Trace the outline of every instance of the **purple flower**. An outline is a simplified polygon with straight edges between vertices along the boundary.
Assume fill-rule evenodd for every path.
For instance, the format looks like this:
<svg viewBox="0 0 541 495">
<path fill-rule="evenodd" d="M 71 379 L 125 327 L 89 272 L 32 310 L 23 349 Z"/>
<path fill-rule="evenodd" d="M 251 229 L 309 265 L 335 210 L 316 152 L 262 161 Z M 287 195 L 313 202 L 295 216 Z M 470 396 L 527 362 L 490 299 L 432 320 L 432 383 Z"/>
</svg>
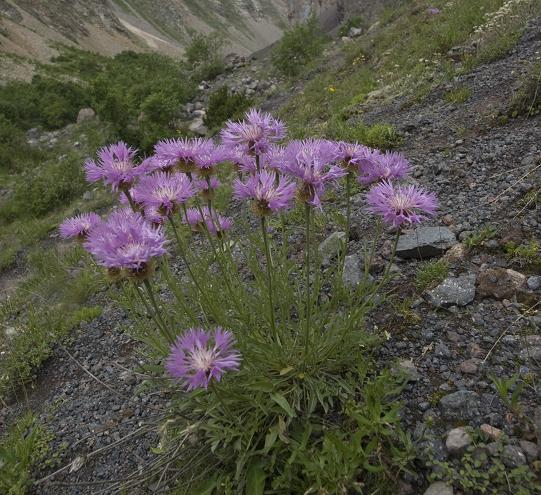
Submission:
<svg viewBox="0 0 541 495">
<path fill-rule="evenodd" d="M 90 212 L 92 213 L 85 213 L 66 219 L 59 227 L 60 236 L 65 239 L 71 238 L 75 238 L 79 240 L 85 240 L 90 231 L 100 224 L 102 220 L 98 214 Z"/>
<path fill-rule="evenodd" d="M 284 138 L 286 133 L 286 128 L 283 122 L 274 118 L 271 114 L 259 111 L 255 109 L 251 109 L 245 115 L 243 120 L 239 122 L 228 121 L 225 127 L 221 132 L 222 143 L 229 149 L 238 148 L 245 152 L 253 155 L 265 153 L 271 144 Z"/>
<path fill-rule="evenodd" d="M 175 160 L 159 158 L 155 155 L 147 158 L 141 163 L 148 168 L 149 173 L 157 171 L 165 172 L 170 173 L 174 171 L 177 163 Z"/>
<path fill-rule="evenodd" d="M 233 163 L 239 173 L 254 173 L 257 171 L 256 162 L 254 156 L 247 154 L 238 148 L 228 150 L 227 160 Z"/>
<path fill-rule="evenodd" d="M 431 15 L 437 15 L 441 13 L 440 9 L 435 7 L 429 7 L 431 8 L 427 8 L 426 12 Z"/>
<path fill-rule="evenodd" d="M 186 217 L 183 221 L 191 227 L 193 231 L 200 232 L 207 230 L 211 234 L 219 237 L 231 228 L 232 224 L 232 220 L 230 218 L 223 216 L 214 210 L 210 210 L 207 206 L 200 208 L 188 208 L 186 212 Z"/>
<path fill-rule="evenodd" d="M 137 278 L 146 278 L 151 272 L 151 262 L 154 258 L 165 254 L 166 239 L 161 228 L 156 228 L 146 222 L 142 215 L 127 209 L 121 209 L 112 213 L 107 220 L 90 231 L 84 246 L 97 259 L 98 263 L 114 271 L 126 270 L 128 274 Z"/>
<path fill-rule="evenodd" d="M 253 200 L 252 207 L 257 216 L 265 216 L 288 208 L 291 204 L 295 197 L 296 185 L 285 177 L 269 171 L 264 170 L 249 177 L 245 184 L 239 180 L 235 180 L 233 184 L 234 196 L 238 199 L 249 199 Z"/>
<path fill-rule="evenodd" d="M 357 171 L 359 167 L 359 160 L 364 159 L 371 150 L 367 147 L 363 145 L 356 143 L 352 143 L 341 141 L 337 143 L 338 149 L 338 158 L 344 168 L 352 170 Z"/>
<path fill-rule="evenodd" d="M 384 154 L 374 152 L 371 157 L 367 157 L 364 164 L 361 159 L 356 162 L 359 163 L 359 182 L 365 185 L 384 180 L 391 180 L 404 178 L 408 174 L 410 166 L 409 162 L 402 154 L 393 152 L 388 152 Z"/>
<path fill-rule="evenodd" d="M 263 168 L 275 171 L 279 171 L 284 163 L 285 157 L 285 153 L 286 149 L 284 146 L 276 145 L 271 145 L 267 151 L 262 157 L 262 162 Z"/>
<path fill-rule="evenodd" d="M 162 225 L 165 221 L 165 216 L 156 208 L 151 207 L 147 207 L 142 210 L 142 214 L 145 219 L 154 226 L 158 226 Z"/>
<path fill-rule="evenodd" d="M 174 163 L 174 167 L 183 172 L 190 173 L 195 170 L 194 157 L 199 148 L 207 143 L 207 141 L 200 138 L 194 139 L 182 138 L 178 139 L 162 140 L 156 144 L 154 149 L 156 158 L 161 161 Z"/>
<path fill-rule="evenodd" d="M 235 340 L 231 332 L 218 327 L 212 332 L 208 332 L 200 328 L 187 330 L 185 334 L 178 337 L 177 342 L 173 344 L 165 366 L 170 375 L 175 378 L 181 379 L 188 390 L 199 388 L 207 389 L 212 379 L 220 381 L 223 374 L 228 371 L 235 371 L 239 369 L 241 356 L 239 352 L 234 348 Z"/>
<path fill-rule="evenodd" d="M 96 182 L 103 180 L 105 184 L 111 185 L 113 191 L 122 190 L 126 190 L 130 188 L 138 177 L 145 174 L 149 171 L 148 162 L 137 165 L 134 162 L 136 150 L 128 147 L 125 143 L 121 142 L 103 148 L 98 151 L 98 161 L 88 160 L 85 164 L 86 179 L 90 182 Z"/>
<path fill-rule="evenodd" d="M 386 223 L 395 227 L 400 227 L 404 224 L 418 224 L 427 218 L 435 214 L 438 204 L 436 196 L 415 185 L 394 185 L 390 182 L 384 181 L 379 184 L 371 188 L 367 195 L 367 201 L 369 205 L 369 210 L 381 216 Z"/>
<path fill-rule="evenodd" d="M 136 187 L 134 197 L 146 208 L 152 208 L 158 210 L 160 214 L 168 216 L 176 212 L 180 204 L 184 203 L 196 194 L 191 182 L 186 175 L 180 174 L 167 174 L 164 172 L 158 172 L 157 174 L 148 176 L 142 178 Z"/>
<path fill-rule="evenodd" d="M 207 200 L 211 199 L 215 196 L 215 191 L 221 184 L 219 180 L 215 177 L 208 177 L 210 178 L 195 180 L 193 183 L 195 187 L 199 192 L 202 197 Z"/>
<path fill-rule="evenodd" d="M 193 158 L 196 168 L 196 172 L 202 177 L 208 177 L 216 172 L 216 165 L 228 160 L 229 156 L 229 152 L 222 146 L 216 146 L 211 140 L 206 140 L 200 145 L 195 153 Z"/>
<path fill-rule="evenodd" d="M 301 185 L 298 191 L 298 196 L 301 201 L 317 207 L 321 207 L 320 197 L 323 193 L 326 185 L 335 181 L 347 173 L 335 163 L 339 158 L 337 143 L 325 140 L 307 140 L 305 141 L 293 141 L 286 148 L 284 162 L 280 168 L 285 173 L 300 179 Z"/>
</svg>

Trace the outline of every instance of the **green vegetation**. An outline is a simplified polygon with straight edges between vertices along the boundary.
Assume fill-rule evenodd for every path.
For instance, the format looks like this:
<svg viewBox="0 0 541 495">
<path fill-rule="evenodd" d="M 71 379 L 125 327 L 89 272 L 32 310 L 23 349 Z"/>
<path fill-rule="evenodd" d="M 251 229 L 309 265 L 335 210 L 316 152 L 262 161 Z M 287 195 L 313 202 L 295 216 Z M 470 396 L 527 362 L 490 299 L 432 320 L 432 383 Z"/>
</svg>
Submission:
<svg viewBox="0 0 541 495">
<path fill-rule="evenodd" d="M 0 304 L 0 322 L 2 327 L 12 329 L 0 335 L 0 349 L 7 351 L 0 363 L 0 397 L 10 392 L 19 393 L 21 385 L 31 379 L 35 370 L 50 354 L 52 346 L 62 340 L 69 332 L 83 321 L 90 321 L 101 314 L 101 307 L 87 306 L 87 301 L 103 284 L 101 273 L 91 265 L 85 266 L 84 261 L 86 256 L 82 248 L 76 247 L 62 253 L 59 248 L 46 250 L 38 247 L 28 255 L 28 263 L 32 268 L 32 275 L 21 282 L 16 292 Z M 20 307 L 25 307 L 25 311 L 21 313 Z"/>
<path fill-rule="evenodd" d="M 362 16 L 358 15 L 349 18 L 340 28 L 338 32 L 339 37 L 347 36 L 351 28 L 361 28 L 364 24 L 364 20 Z"/>
<path fill-rule="evenodd" d="M 497 232 L 496 228 L 490 225 L 484 227 L 477 232 L 473 233 L 468 237 L 464 241 L 464 245 L 469 249 L 473 249 L 483 245 L 487 241 L 492 239 L 496 236 Z"/>
<path fill-rule="evenodd" d="M 450 91 L 445 94 L 444 97 L 447 102 L 452 103 L 458 104 L 463 103 L 467 101 L 471 95 L 471 90 L 465 86 L 460 87 Z"/>
<path fill-rule="evenodd" d="M 32 474 L 36 468 L 54 464 L 49 445 L 53 438 L 52 433 L 45 428 L 32 413 L 28 412 L 17 420 L 10 428 L 4 437 L 0 441 L 0 492 L 6 495 L 25 495 L 32 481 Z"/>
<path fill-rule="evenodd" d="M 507 243 L 504 248 L 506 255 L 510 260 L 512 262 L 522 266 L 536 267 L 541 268 L 541 251 L 539 243 L 535 240 L 531 240 L 530 243 L 518 245 L 516 243 L 512 242 Z"/>
<path fill-rule="evenodd" d="M 513 97 L 511 104 L 510 113 L 514 116 L 523 115 L 530 117 L 538 114 L 541 110 L 541 63 L 536 63 L 531 68 L 521 82 L 520 88 Z"/>
<path fill-rule="evenodd" d="M 187 68 L 191 71 L 193 80 L 209 80 L 213 79 L 218 75 L 225 71 L 225 66 L 222 51 L 225 45 L 225 40 L 223 36 L 217 32 L 206 35 L 199 33 L 192 33 L 192 38 L 191 42 L 186 48 L 185 56 Z"/>
<path fill-rule="evenodd" d="M 251 100 L 246 97 L 244 93 L 232 93 L 227 86 L 223 86 L 210 95 L 206 115 L 204 121 L 208 129 L 215 130 L 219 128 L 229 119 L 235 120 L 240 119 L 245 111 L 251 104 Z"/>
<path fill-rule="evenodd" d="M 288 76 L 293 76 L 298 75 L 303 68 L 310 62 L 314 60 L 321 50 L 324 38 L 321 32 L 316 18 L 314 16 L 304 24 L 299 24 L 285 32 L 282 38 L 274 49 L 271 56 L 271 60 L 276 69 Z"/>
<path fill-rule="evenodd" d="M 534 472 L 526 465 L 515 467 L 507 467 L 502 460 L 505 441 L 500 441 L 497 451 L 489 453 L 481 433 L 476 431 L 471 433 L 474 441 L 467 449 L 458 462 L 441 462 L 433 458 L 427 462 L 434 470 L 428 478 L 432 481 L 444 481 L 460 489 L 465 493 L 486 494 L 512 493 L 519 495 L 530 495 L 539 491 L 539 486 Z"/>
<path fill-rule="evenodd" d="M 368 127 L 365 123 L 350 124 L 333 118 L 325 135 L 334 139 L 361 143 L 371 147 L 383 150 L 388 150 L 400 145 L 402 139 L 393 126 L 389 124 L 378 123 Z"/>
<path fill-rule="evenodd" d="M 416 288 L 422 291 L 432 288 L 442 282 L 447 276 L 449 272 L 449 265 L 444 259 L 438 259 L 425 262 L 417 269 L 415 283 Z"/>
</svg>

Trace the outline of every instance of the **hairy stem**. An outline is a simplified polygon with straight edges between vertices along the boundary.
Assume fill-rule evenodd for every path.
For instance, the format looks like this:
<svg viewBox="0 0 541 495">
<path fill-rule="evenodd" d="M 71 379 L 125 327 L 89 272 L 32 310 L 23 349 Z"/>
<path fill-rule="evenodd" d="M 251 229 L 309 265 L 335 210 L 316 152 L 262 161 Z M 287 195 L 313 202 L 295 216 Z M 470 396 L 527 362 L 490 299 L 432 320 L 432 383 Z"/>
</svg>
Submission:
<svg viewBox="0 0 541 495">
<path fill-rule="evenodd" d="M 305 227 L 306 231 L 305 238 L 305 285 L 305 311 L 306 309 L 305 336 L 304 361 L 305 366 L 308 356 L 311 325 L 311 300 L 310 277 L 310 245 L 311 241 L 310 236 L 311 208 L 309 204 L 305 204 Z"/>
<path fill-rule="evenodd" d="M 280 339 L 277 330 L 275 320 L 274 308 L 273 295 L 273 284 L 272 271 L 273 269 L 268 237 L 267 232 L 266 217 L 262 216 L 261 219 L 261 227 L 265 250 L 266 259 L 267 277 L 268 290 L 269 304 L 269 310 L 271 326 L 273 332 L 278 343 L 280 344 Z"/>
</svg>

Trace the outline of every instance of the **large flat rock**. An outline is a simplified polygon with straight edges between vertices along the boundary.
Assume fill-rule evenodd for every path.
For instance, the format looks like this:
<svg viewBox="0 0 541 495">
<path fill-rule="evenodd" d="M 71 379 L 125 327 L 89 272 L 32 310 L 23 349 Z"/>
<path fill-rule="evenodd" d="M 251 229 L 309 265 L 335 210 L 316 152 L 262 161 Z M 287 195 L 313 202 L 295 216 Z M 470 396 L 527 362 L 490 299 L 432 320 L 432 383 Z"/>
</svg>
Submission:
<svg viewBox="0 0 541 495">
<path fill-rule="evenodd" d="M 441 226 L 437 227 L 419 227 L 409 234 L 404 234 L 399 237 L 396 254 L 402 258 L 416 258 L 423 259 L 441 255 L 448 249 L 457 243 L 456 235 L 446 227 Z"/>
</svg>

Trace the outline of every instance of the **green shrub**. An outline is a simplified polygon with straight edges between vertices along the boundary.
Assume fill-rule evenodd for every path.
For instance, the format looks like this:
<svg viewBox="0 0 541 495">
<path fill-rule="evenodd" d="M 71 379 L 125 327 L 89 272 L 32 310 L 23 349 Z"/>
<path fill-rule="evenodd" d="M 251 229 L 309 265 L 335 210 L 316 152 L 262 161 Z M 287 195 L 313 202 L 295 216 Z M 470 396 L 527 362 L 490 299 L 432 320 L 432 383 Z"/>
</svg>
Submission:
<svg viewBox="0 0 541 495">
<path fill-rule="evenodd" d="M 225 39 L 221 33 L 214 32 L 209 34 L 195 33 L 192 35 L 192 39 L 190 43 L 186 48 L 185 55 L 188 67 L 193 73 L 193 78 L 201 80 L 211 80 L 224 71 L 225 67 L 222 51 L 225 45 Z"/>
<path fill-rule="evenodd" d="M 324 39 L 319 27 L 317 19 L 313 16 L 310 20 L 303 24 L 299 24 L 284 33 L 283 37 L 274 49 L 271 55 L 271 60 L 274 66 L 281 72 L 288 76 L 298 75 L 302 68 L 316 57 L 320 52 Z"/>
<path fill-rule="evenodd" d="M 22 416 L 11 426 L 6 435 L 0 442 L 0 492 L 6 495 L 25 495 L 31 483 L 32 471 L 44 463 L 50 463 L 50 443 L 53 439 L 53 434 L 42 425 L 32 413 L 28 412 Z"/>
<path fill-rule="evenodd" d="M 418 268 L 415 279 L 415 286 L 422 291 L 433 287 L 442 282 L 447 276 L 449 272 L 449 264 L 444 259 L 439 259 L 437 260 L 427 261 Z"/>
<path fill-rule="evenodd" d="M 80 154 L 72 153 L 60 161 L 53 161 L 33 170 L 27 170 L 23 179 L 17 182 L 13 194 L 4 204 L 0 214 L 0 219 L 8 222 L 23 217 L 41 216 L 58 207 L 68 204 L 72 199 L 81 195 L 86 186 L 83 169 L 80 162 Z"/>
<path fill-rule="evenodd" d="M 207 112 L 204 121 L 206 126 L 210 129 L 215 129 L 221 126 L 227 120 L 240 118 L 244 112 L 251 104 L 251 100 L 246 97 L 244 93 L 232 93 L 227 86 L 223 86 L 210 95 Z"/>
<path fill-rule="evenodd" d="M 35 76 L 30 84 L 21 81 L 11 82 L 0 88 L 0 113 L 14 125 L 21 129 L 27 129 L 42 126 L 47 129 L 57 129 L 75 121 L 80 108 L 89 105 L 89 98 L 87 92 L 79 85 L 73 82 L 63 81 Z"/>
<path fill-rule="evenodd" d="M 465 86 L 460 87 L 447 92 L 444 96 L 445 100 L 450 103 L 463 103 L 468 100 L 471 95 L 471 89 Z"/>
<path fill-rule="evenodd" d="M 359 16 L 354 16 L 348 19 L 340 28 L 338 32 L 338 36 L 343 37 L 343 36 L 347 36 L 351 28 L 358 28 L 363 26 L 364 22 L 364 21 L 363 17 L 358 15 Z"/>
<path fill-rule="evenodd" d="M 367 146 L 384 150 L 389 150 L 401 144 L 402 139 L 393 126 L 389 124 L 380 123 L 369 126 L 363 123 L 349 124 L 341 119 L 332 119 L 329 124 L 328 133 L 329 138 L 354 142 L 358 142 Z"/>
<path fill-rule="evenodd" d="M 510 113 L 514 116 L 523 115 L 530 117 L 538 114 L 541 110 L 541 62 L 533 65 L 521 82 L 520 88 L 513 97 L 511 104 Z"/>
</svg>

